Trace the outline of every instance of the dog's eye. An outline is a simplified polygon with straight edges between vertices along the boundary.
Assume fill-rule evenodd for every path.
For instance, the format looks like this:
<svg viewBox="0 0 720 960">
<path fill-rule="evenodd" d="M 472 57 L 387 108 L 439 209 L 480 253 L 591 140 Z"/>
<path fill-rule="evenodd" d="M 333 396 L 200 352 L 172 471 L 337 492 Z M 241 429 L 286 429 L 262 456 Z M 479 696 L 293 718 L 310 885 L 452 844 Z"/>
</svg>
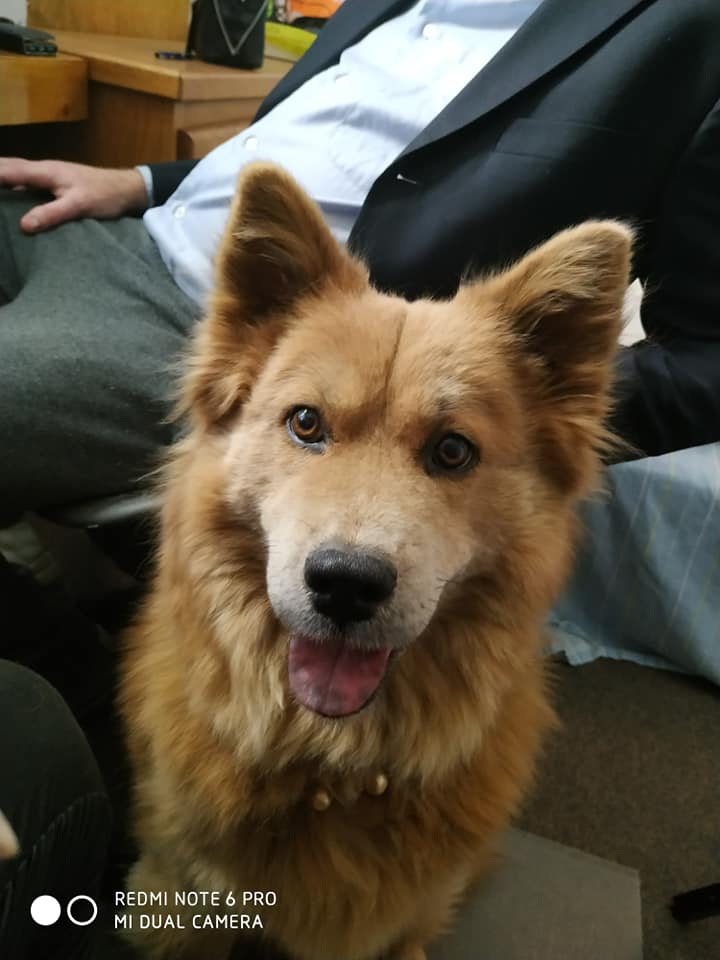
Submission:
<svg viewBox="0 0 720 960">
<path fill-rule="evenodd" d="M 444 471 L 461 471 L 474 465 L 478 456 L 477 450 L 473 444 L 459 434 L 449 433 L 440 438 L 432 452 L 432 463 L 435 468 Z"/>
<path fill-rule="evenodd" d="M 289 416 L 287 420 L 288 429 L 293 438 L 303 444 L 318 444 L 326 438 L 320 414 L 315 409 L 308 407 L 301 407 L 295 409 Z"/>
</svg>

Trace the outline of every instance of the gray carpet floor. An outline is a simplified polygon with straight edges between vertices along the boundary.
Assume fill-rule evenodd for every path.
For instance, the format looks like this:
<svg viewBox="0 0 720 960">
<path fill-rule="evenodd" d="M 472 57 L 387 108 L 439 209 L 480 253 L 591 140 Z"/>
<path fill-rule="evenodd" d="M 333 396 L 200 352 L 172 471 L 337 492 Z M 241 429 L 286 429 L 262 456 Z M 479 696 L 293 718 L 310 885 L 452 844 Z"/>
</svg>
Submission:
<svg viewBox="0 0 720 960">
<path fill-rule="evenodd" d="M 549 739 L 536 786 L 518 826 L 527 830 L 639 870 L 641 880 L 645 960 L 715 960 L 720 957 L 720 916 L 682 927 L 675 922 L 666 907 L 674 893 L 720 881 L 720 690 L 710 684 L 672 673 L 606 660 L 580 667 L 557 665 L 555 672 L 556 701 L 562 727 Z"/>
</svg>

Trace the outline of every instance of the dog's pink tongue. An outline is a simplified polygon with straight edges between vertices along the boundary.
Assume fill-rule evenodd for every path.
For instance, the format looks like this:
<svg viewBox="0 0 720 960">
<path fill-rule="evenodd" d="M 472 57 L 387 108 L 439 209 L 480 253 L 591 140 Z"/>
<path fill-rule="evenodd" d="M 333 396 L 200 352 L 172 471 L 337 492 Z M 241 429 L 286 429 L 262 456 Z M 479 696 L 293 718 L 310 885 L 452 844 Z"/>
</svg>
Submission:
<svg viewBox="0 0 720 960">
<path fill-rule="evenodd" d="M 324 716 L 341 717 L 357 712 L 370 700 L 383 678 L 390 653 L 389 649 L 363 651 L 350 647 L 342 639 L 318 642 L 308 637 L 296 634 L 291 636 L 289 650 L 289 679 L 293 693 L 304 706 Z"/>
</svg>

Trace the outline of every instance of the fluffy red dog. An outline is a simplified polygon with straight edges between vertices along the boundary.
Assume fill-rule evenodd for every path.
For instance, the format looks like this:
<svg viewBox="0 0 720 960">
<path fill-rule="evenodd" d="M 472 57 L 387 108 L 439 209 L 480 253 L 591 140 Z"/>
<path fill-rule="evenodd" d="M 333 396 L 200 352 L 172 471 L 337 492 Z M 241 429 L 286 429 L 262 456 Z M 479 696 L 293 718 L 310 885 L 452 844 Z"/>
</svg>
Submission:
<svg viewBox="0 0 720 960">
<path fill-rule="evenodd" d="M 575 506 L 597 480 L 613 358 L 629 271 L 630 233 L 616 222 L 591 223 L 563 232 L 500 275 L 464 285 L 450 302 L 408 301 L 373 290 L 363 266 L 336 244 L 315 206 L 283 171 L 261 163 L 243 173 L 219 257 L 215 297 L 196 338 L 184 386 L 183 408 L 191 428 L 167 465 L 159 558 L 152 590 L 129 640 L 122 698 L 136 780 L 136 827 L 142 855 L 128 882 L 133 890 L 276 891 L 277 905 L 259 910 L 265 938 L 297 960 L 418 960 L 486 865 L 492 840 L 511 818 L 530 778 L 541 737 L 551 721 L 540 656 L 543 619 L 568 570 L 576 528 Z M 225 958 L 237 932 L 197 930 L 187 928 L 138 932 L 138 942 L 152 958 Z"/>
</svg>

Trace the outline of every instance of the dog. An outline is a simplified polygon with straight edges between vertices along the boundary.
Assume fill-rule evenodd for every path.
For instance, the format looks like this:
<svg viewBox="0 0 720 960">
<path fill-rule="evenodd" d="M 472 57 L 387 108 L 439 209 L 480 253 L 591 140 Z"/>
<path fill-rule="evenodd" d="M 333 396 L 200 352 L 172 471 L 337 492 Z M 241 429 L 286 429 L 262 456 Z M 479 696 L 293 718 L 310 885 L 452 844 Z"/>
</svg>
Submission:
<svg viewBox="0 0 720 960">
<path fill-rule="evenodd" d="M 503 272 L 465 282 L 450 301 L 407 300 L 373 289 L 364 265 L 334 241 L 316 206 L 284 170 L 259 162 L 242 172 L 216 264 L 215 289 L 185 368 L 179 410 L 188 426 L 165 467 L 157 564 L 149 595 L 128 638 L 120 695 L 135 783 L 134 821 L 140 856 L 129 877 L 128 890 L 160 891 L 180 901 L 184 890 L 217 891 L 233 905 L 248 891 L 270 891 L 252 915 L 263 938 L 293 960 L 423 960 L 426 945 L 446 928 L 459 901 L 488 868 L 494 841 L 515 813 L 532 776 L 543 734 L 554 722 L 541 655 L 544 617 L 567 576 L 577 531 L 575 507 L 598 483 L 612 384 L 612 371 L 630 265 L 632 233 L 616 221 L 590 222 L 559 233 Z M 225 928 L 197 930 L 188 922 L 133 934 L 147 958 L 225 959 L 241 932 Z"/>
</svg>

